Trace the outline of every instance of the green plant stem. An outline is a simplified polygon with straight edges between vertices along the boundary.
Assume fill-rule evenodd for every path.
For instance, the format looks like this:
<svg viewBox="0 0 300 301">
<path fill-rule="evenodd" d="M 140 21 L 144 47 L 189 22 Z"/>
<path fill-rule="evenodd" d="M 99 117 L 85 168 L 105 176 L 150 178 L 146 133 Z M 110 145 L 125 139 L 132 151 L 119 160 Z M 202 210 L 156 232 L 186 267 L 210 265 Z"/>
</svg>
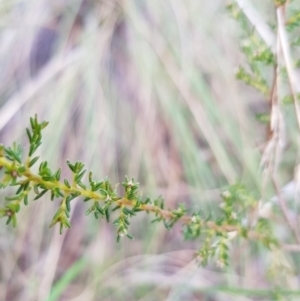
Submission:
<svg viewBox="0 0 300 301">
<path fill-rule="evenodd" d="M 22 176 L 26 178 L 24 181 L 29 181 L 35 184 L 42 184 L 45 188 L 50 190 L 56 188 L 58 188 L 63 191 L 67 194 L 76 192 L 80 193 L 80 196 L 87 197 L 92 199 L 97 202 L 106 200 L 106 196 L 99 193 L 94 192 L 88 189 L 85 190 L 76 186 L 74 182 L 70 189 L 64 184 L 59 181 L 52 182 L 43 180 L 41 176 L 34 174 L 28 166 L 22 174 Z M 184 224 L 188 224 L 193 220 L 193 216 L 184 215 L 178 218 L 176 214 L 171 211 L 162 209 L 158 206 L 147 204 L 139 204 L 138 208 L 143 211 L 155 213 L 158 216 L 164 219 L 168 220 L 172 219 L 177 218 Z M 214 221 L 208 220 L 210 221 L 201 220 L 199 225 L 203 228 L 208 228 L 220 233 L 225 232 L 236 232 L 240 234 L 243 232 L 241 226 L 237 225 L 224 224 L 220 225 L 216 224 Z M 16 170 L 22 165 L 17 162 L 10 161 L 4 157 L 0 157 L 0 166 L 4 167 L 8 170 Z M 134 207 L 136 206 L 136 200 L 130 200 L 125 197 L 121 197 L 114 201 L 116 205 L 122 208 L 125 206 Z M 246 236 L 254 240 L 264 240 L 264 236 L 259 233 L 255 231 L 249 230 Z"/>
</svg>

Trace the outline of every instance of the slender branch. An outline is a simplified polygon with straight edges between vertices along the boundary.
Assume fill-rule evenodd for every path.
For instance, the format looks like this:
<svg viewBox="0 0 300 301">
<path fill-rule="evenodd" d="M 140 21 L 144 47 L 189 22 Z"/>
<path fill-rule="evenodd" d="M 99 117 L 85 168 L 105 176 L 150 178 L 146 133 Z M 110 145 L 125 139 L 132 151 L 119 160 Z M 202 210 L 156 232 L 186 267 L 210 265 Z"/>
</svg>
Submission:
<svg viewBox="0 0 300 301">
<path fill-rule="evenodd" d="M 69 188 L 66 185 L 59 181 L 52 182 L 43 180 L 41 176 L 35 174 L 28 168 L 26 168 L 26 171 L 21 175 L 26 178 L 20 182 L 29 181 L 34 184 L 38 184 L 42 185 L 45 189 L 52 190 L 50 189 L 58 188 L 63 191 L 66 195 L 72 193 L 77 193 L 81 196 L 90 198 L 97 202 L 101 201 L 103 202 L 108 198 L 104 195 L 93 191 L 88 189 L 83 189 L 79 187 L 73 186 Z M 176 219 L 180 220 L 184 224 L 188 224 L 194 220 L 193 216 L 183 215 L 179 217 L 172 211 L 163 209 L 158 206 L 153 205 L 149 204 L 141 204 L 137 207 L 142 211 L 151 212 L 162 218 L 167 220 Z M 243 230 L 240 225 L 235 225 L 225 224 L 219 225 L 215 222 L 210 220 L 209 221 L 201 220 L 200 223 L 201 227 L 206 227 L 217 232 L 234 232 L 241 233 Z M 125 197 L 117 197 L 115 203 L 116 205 L 120 207 L 128 206 L 134 208 L 137 204 L 137 200 L 130 200 Z M 9 161 L 9 160 L 4 157 L 0 157 L 0 166 L 2 166 L 9 170 L 15 169 L 21 166 L 19 163 Z M 249 230 L 247 233 L 247 237 L 256 240 L 263 240 L 266 238 L 259 233 L 255 231 Z M 62 205 L 65 208 L 65 200 L 64 198 Z"/>
</svg>

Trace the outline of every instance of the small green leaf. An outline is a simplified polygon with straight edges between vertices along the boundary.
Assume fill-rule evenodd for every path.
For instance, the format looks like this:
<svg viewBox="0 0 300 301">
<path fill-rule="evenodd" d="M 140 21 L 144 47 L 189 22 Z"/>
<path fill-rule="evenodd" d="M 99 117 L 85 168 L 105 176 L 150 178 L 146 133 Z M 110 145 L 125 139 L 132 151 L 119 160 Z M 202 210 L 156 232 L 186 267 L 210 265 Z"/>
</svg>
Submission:
<svg viewBox="0 0 300 301">
<path fill-rule="evenodd" d="M 161 216 L 160 218 L 157 218 L 151 221 L 151 223 L 153 223 L 158 222 L 162 220 Z"/>
<path fill-rule="evenodd" d="M 90 183 L 92 183 L 92 178 L 93 174 L 91 170 L 89 173 L 89 178 L 88 176 L 89 182 Z"/>
<path fill-rule="evenodd" d="M 16 207 L 15 212 L 19 212 L 20 210 L 20 205 L 21 204 L 17 203 L 15 209 Z"/>
<path fill-rule="evenodd" d="M 41 144 L 42 142 L 40 141 L 36 143 L 32 143 L 30 146 L 29 155 L 29 157 L 31 157 Z"/>
<path fill-rule="evenodd" d="M 86 216 L 90 214 L 94 209 L 93 207 L 92 207 L 88 209 L 85 213 Z"/>
<path fill-rule="evenodd" d="M 72 188 L 71 187 L 67 179 L 64 179 L 64 183 L 68 188 Z"/>
<path fill-rule="evenodd" d="M 88 188 L 81 182 L 76 183 L 84 190 L 85 190 Z"/>
<path fill-rule="evenodd" d="M 61 212 L 61 208 L 59 208 L 55 215 L 54 214 L 53 221 L 54 221 L 58 219 L 62 211 Z"/>
<path fill-rule="evenodd" d="M 71 228 L 71 225 L 68 219 L 64 219 L 63 224 L 64 222 L 64 224 L 67 228 Z"/>
<path fill-rule="evenodd" d="M 22 198 L 22 193 L 9 197 L 7 196 L 4 198 L 8 201 L 19 200 Z"/>
<path fill-rule="evenodd" d="M 114 211 L 115 211 L 119 209 L 120 208 L 122 207 L 118 205 L 116 206 L 111 210 Z"/>
<path fill-rule="evenodd" d="M 72 192 L 72 196 L 75 198 L 81 195 L 81 192 L 79 191 L 74 191 L 76 192 Z"/>
<path fill-rule="evenodd" d="M 41 163 L 39 167 L 39 172 L 42 172 L 45 168 L 46 170 L 47 166 L 48 162 L 46 161 L 45 161 Z"/>
<path fill-rule="evenodd" d="M 12 204 L 7 204 L 6 207 L 7 208 L 11 210 L 12 212 L 16 212 L 17 208 L 16 204 L 14 203 L 10 203 Z"/>
<path fill-rule="evenodd" d="M 47 125 L 48 127 L 49 122 L 47 121 L 43 121 L 41 124 L 41 129 L 44 129 Z"/>
<path fill-rule="evenodd" d="M 32 129 L 34 130 L 35 128 L 35 123 L 33 118 L 31 117 L 30 116 L 30 121 Z"/>
<path fill-rule="evenodd" d="M 164 225 L 166 229 L 170 230 L 171 228 L 167 221 L 165 220 L 163 220 Z"/>
<path fill-rule="evenodd" d="M 31 167 L 38 161 L 39 157 L 40 156 L 38 156 L 34 158 L 30 161 L 29 166 L 30 167 Z"/>
<path fill-rule="evenodd" d="M 75 165 L 75 173 L 79 174 L 82 170 L 84 168 L 84 164 L 81 162 L 76 162 Z"/>
<path fill-rule="evenodd" d="M 75 166 L 71 164 L 69 160 L 67 160 L 67 164 L 73 173 L 74 171 L 75 173 Z"/>
<path fill-rule="evenodd" d="M 59 196 L 64 197 L 64 195 L 61 191 L 61 190 L 57 188 L 56 191 Z"/>
<path fill-rule="evenodd" d="M 108 192 L 106 190 L 102 189 L 100 189 L 99 191 L 105 198 L 108 194 Z"/>
<path fill-rule="evenodd" d="M 26 205 L 27 207 L 28 203 L 28 196 L 27 193 L 24 197 L 24 205 Z"/>
<path fill-rule="evenodd" d="M 6 148 L 4 149 L 8 159 L 12 160 L 13 162 L 14 160 L 21 164 L 22 163 L 21 158 L 21 154 L 22 150 L 21 150 L 20 146 L 16 147 L 15 145 L 14 150 L 10 149 L 11 148 Z"/>
<path fill-rule="evenodd" d="M 96 191 L 101 188 L 102 182 L 101 182 L 99 183 L 98 183 L 92 187 L 92 191 Z"/>
<path fill-rule="evenodd" d="M 7 225 L 11 222 L 12 218 L 12 216 L 9 216 L 6 222 L 6 226 Z"/>
<path fill-rule="evenodd" d="M 66 207 L 68 212 L 72 211 L 71 210 L 70 201 L 66 201 Z"/>
<path fill-rule="evenodd" d="M 127 233 L 126 235 L 129 239 L 133 240 L 135 238 L 133 236 Z"/>
<path fill-rule="evenodd" d="M 122 237 L 118 234 L 116 239 L 117 241 L 117 243 L 119 243 L 121 238 Z"/>
<path fill-rule="evenodd" d="M 59 181 L 60 180 L 61 172 L 61 168 L 59 168 L 57 172 L 55 174 L 56 181 Z"/>
<path fill-rule="evenodd" d="M 16 195 L 20 194 L 23 190 L 24 189 L 24 185 L 20 185 L 20 186 L 16 192 Z"/>
<path fill-rule="evenodd" d="M 116 218 L 113 222 L 113 225 L 117 225 L 116 226 L 120 224 L 121 217 Z"/>
<path fill-rule="evenodd" d="M 84 175 L 86 171 L 85 169 L 84 171 L 83 171 L 75 176 L 75 179 L 74 179 L 76 183 L 79 183 Z"/>
<path fill-rule="evenodd" d="M 19 173 L 20 175 L 24 173 L 26 171 L 26 167 L 23 165 L 21 165 L 21 166 L 17 168 L 18 175 Z"/>
<path fill-rule="evenodd" d="M 49 189 L 46 189 L 44 190 L 37 195 L 34 199 L 35 200 L 36 200 L 42 197 L 48 190 Z"/>
<path fill-rule="evenodd" d="M 104 216 L 105 214 L 105 212 L 99 204 L 97 201 L 95 204 L 96 208 L 101 215 Z"/>
<path fill-rule="evenodd" d="M 134 216 L 135 214 L 135 212 L 126 207 L 124 207 L 123 210 L 124 214 Z"/>
<path fill-rule="evenodd" d="M 105 211 L 105 214 L 107 222 L 111 221 L 110 220 L 110 214 L 109 209 L 108 207 Z"/>
<path fill-rule="evenodd" d="M 30 144 L 32 141 L 32 137 L 29 129 L 27 128 L 26 127 L 26 131 Z"/>
<path fill-rule="evenodd" d="M 76 192 L 69 194 L 66 200 L 68 202 L 69 202 L 77 197 L 82 193 L 79 192 Z"/>
<path fill-rule="evenodd" d="M 141 202 L 141 201 L 139 197 L 136 201 L 135 206 L 134 204 L 134 209 L 135 209 L 140 206 Z"/>
</svg>

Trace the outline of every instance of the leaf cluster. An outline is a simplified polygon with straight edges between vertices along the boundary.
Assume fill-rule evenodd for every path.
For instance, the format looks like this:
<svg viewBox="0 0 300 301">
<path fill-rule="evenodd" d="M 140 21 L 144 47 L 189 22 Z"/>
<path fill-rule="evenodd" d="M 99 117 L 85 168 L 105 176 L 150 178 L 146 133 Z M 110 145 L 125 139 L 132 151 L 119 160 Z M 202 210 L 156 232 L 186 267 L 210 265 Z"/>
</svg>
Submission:
<svg viewBox="0 0 300 301">
<path fill-rule="evenodd" d="M 28 205 L 29 194 L 34 193 L 33 201 L 44 198 L 48 193 L 51 201 L 59 198 L 60 204 L 49 226 L 59 225 L 60 234 L 64 228 L 71 228 L 71 214 L 72 201 L 77 198 L 82 198 L 84 202 L 90 204 L 85 215 L 93 214 L 96 219 L 105 218 L 108 223 L 113 215 L 113 223 L 117 228 L 117 243 L 125 236 L 132 240 L 134 238 L 129 232 L 131 219 L 141 212 L 151 213 L 155 216 L 151 223 L 162 222 L 167 230 L 171 230 L 176 223 L 182 222 L 184 239 L 204 239 L 202 246 L 197 253 L 202 264 L 206 264 L 209 258 L 216 256 L 220 265 L 228 265 L 228 233 L 234 231 L 241 237 L 247 238 L 247 233 L 252 231 L 250 223 L 245 223 L 247 216 L 247 211 L 255 205 L 255 199 L 250 196 L 245 187 L 237 184 L 230 187 L 222 194 L 221 214 L 215 219 L 210 214 L 207 218 L 200 212 L 189 214 L 184 204 L 180 204 L 174 209 L 165 209 L 165 201 L 161 196 L 153 200 L 148 197 L 143 198 L 139 190 L 139 184 L 134 178 L 130 179 L 126 176 L 122 186 L 124 191 L 123 195 L 118 195 L 116 188 L 107 177 L 100 181 L 95 180 L 91 171 L 87 173 L 84 163 L 78 161 L 74 163 L 67 161 L 67 165 L 72 173 L 72 179 L 61 179 L 62 169 L 60 168 L 54 171 L 50 168 L 47 161 L 42 161 L 39 165 L 37 173 L 33 172 L 31 168 L 39 162 L 39 157 L 33 155 L 42 142 L 42 130 L 47 126 L 47 122 L 38 122 L 37 116 L 30 119 L 31 129 L 26 129 L 30 146 L 27 157 L 23 158 L 22 147 L 14 143 L 12 147 L 7 148 L 3 146 L 0 147 L 0 164 L 3 174 L 0 184 L 1 189 L 10 186 L 17 187 L 15 194 L 6 196 L 6 204 L 4 208 L 0 208 L 0 217 L 7 217 L 7 224 L 12 223 L 15 228 L 17 224 L 17 214 L 21 209 L 21 204 Z M 271 238 L 271 230 L 260 221 L 256 224 L 257 239 L 266 242 L 266 238 L 260 237 L 261 233 Z M 83 179 L 88 173 L 88 183 Z"/>
</svg>

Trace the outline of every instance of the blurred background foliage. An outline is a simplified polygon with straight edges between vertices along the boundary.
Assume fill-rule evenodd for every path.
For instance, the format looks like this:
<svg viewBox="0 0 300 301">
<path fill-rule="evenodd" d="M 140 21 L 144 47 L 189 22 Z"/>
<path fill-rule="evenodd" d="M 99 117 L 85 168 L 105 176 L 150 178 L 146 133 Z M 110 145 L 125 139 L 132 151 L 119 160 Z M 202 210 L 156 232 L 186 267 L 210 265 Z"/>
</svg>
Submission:
<svg viewBox="0 0 300 301">
<path fill-rule="evenodd" d="M 55 170 L 63 166 L 62 176 L 69 176 L 65 161 L 83 160 L 98 179 L 108 175 L 114 183 L 122 182 L 125 174 L 139 180 L 144 195 L 156 196 L 162 193 L 170 209 L 182 202 L 194 210 L 215 211 L 220 201 L 220 188 L 238 181 L 245 182 L 258 196 L 261 189 L 261 176 L 259 171 L 260 153 L 259 146 L 266 140 L 266 128 L 257 121 L 256 114 L 268 112 L 268 105 L 262 95 L 235 79 L 234 70 L 246 60 L 240 49 L 242 31 L 226 9 L 227 2 L 223 0 L 200 1 L 190 0 L 99 0 L 29 1 L 5 0 L 0 2 L 0 141 L 6 145 L 17 141 L 28 147 L 24 129 L 29 124 L 29 117 L 37 113 L 41 119 L 50 120 L 39 155 Z M 114 228 L 109 224 L 84 216 L 85 206 L 76 200 L 72 214 L 72 229 L 60 236 L 56 230 L 47 228 L 57 207 L 44 197 L 21 212 L 17 229 L 5 226 L 5 220 L 0 220 L 0 300 L 182 300 L 274 300 L 272 294 L 261 296 L 254 289 L 267 289 L 275 285 L 270 273 L 266 272 L 271 265 L 272 257 L 250 244 L 237 242 L 232 251 L 235 262 L 227 269 L 221 270 L 212 265 L 200 269 L 193 260 L 193 254 L 202 242 L 183 242 L 179 226 L 168 233 L 162 225 L 150 224 L 146 214 L 136 219 L 130 231 L 137 239 L 116 244 Z M 273 1 L 256 1 L 247 2 L 267 22 L 274 25 L 275 15 Z M 294 154 L 297 150 L 293 141 L 295 121 L 288 106 L 285 113 L 290 115 L 288 154 Z M 284 170 L 281 181 L 285 183 L 291 179 L 294 163 L 290 155 L 283 160 Z M 284 282 L 294 282 L 294 277 L 289 278 L 289 265 L 286 263 Z M 229 290 L 217 289 L 221 284 Z M 233 287 L 240 287 L 241 291 L 235 292 Z"/>
</svg>

